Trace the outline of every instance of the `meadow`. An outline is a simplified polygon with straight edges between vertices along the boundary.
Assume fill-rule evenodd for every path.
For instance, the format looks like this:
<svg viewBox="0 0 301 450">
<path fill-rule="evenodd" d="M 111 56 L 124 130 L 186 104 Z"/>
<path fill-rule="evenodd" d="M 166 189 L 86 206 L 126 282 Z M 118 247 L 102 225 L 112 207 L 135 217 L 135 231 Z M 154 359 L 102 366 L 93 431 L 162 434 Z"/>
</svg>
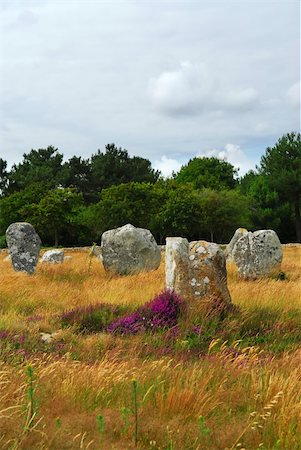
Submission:
<svg viewBox="0 0 301 450">
<path fill-rule="evenodd" d="M 225 316 L 211 306 L 210 299 L 205 300 L 203 309 L 198 313 L 179 316 L 177 325 L 123 334 L 108 331 L 107 324 L 135 311 L 160 294 L 164 288 L 164 261 L 157 271 L 132 276 L 120 277 L 106 273 L 98 259 L 83 252 L 65 252 L 73 258 L 60 265 L 39 264 L 35 276 L 14 272 L 9 262 L 5 261 L 6 252 L 0 253 L 0 449 L 42 449 L 97 449 L 218 450 L 301 449 L 301 246 L 285 246 L 281 277 L 249 281 L 239 280 L 235 266 L 228 263 L 228 285 L 235 308 Z M 49 342 L 43 341 L 40 333 L 49 333 Z"/>
</svg>

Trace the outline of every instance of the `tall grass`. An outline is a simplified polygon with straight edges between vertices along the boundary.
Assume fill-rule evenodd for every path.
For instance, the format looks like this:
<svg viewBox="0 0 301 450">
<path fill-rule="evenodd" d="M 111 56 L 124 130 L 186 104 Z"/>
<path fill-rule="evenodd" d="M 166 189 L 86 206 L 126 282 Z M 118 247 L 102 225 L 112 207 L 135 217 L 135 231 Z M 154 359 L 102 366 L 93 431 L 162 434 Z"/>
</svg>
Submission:
<svg viewBox="0 0 301 450">
<path fill-rule="evenodd" d="M 285 247 L 285 256 L 282 269 L 286 275 L 286 280 L 267 279 L 249 282 L 240 281 L 233 265 L 228 266 L 229 287 L 234 303 L 240 306 L 242 312 L 227 319 L 219 326 L 203 324 L 204 329 L 200 335 L 175 335 L 170 346 L 167 332 L 148 335 L 119 336 L 104 333 L 80 335 L 72 328 L 60 329 L 59 315 L 64 311 L 100 303 L 138 307 L 152 299 L 164 286 L 164 264 L 157 271 L 129 277 L 108 276 L 97 259 L 90 261 L 84 253 L 72 253 L 73 259 L 60 266 L 40 265 L 34 277 L 14 272 L 0 254 L 0 331 L 9 333 L 10 338 L 1 341 L 0 386 L 0 449 L 129 449 L 133 448 L 148 449 L 202 450 L 231 449 L 301 449 L 301 380 L 300 376 L 301 350 L 296 339 L 299 328 L 298 316 L 301 312 L 301 248 Z M 35 423 L 24 432 L 24 419 L 28 410 L 29 384 L 34 390 Z M 40 341 L 40 331 L 58 333 L 49 345 Z M 205 332 L 215 339 L 201 347 L 201 351 L 193 351 Z M 133 380 L 137 380 L 135 387 L 135 407 L 133 415 Z M 34 375 L 34 387 L 28 375 L 28 366 Z M 261 340 L 267 340 L 269 346 L 261 346 Z M 236 341 L 238 330 L 242 337 Z"/>
</svg>

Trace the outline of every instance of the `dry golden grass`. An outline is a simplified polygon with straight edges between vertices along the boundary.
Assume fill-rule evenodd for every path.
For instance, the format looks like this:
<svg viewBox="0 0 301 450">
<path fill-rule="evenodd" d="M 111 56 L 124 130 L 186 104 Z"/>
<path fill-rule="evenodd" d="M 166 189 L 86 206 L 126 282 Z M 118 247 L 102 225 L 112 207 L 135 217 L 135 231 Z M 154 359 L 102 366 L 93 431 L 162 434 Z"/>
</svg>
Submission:
<svg viewBox="0 0 301 450">
<path fill-rule="evenodd" d="M 104 334 L 83 336 L 75 335 L 71 329 L 61 330 L 57 340 L 68 343 L 70 351 L 59 357 L 55 354 L 40 353 L 23 362 L 15 358 L 0 364 L 0 449 L 20 450 L 111 449 L 133 449 L 134 418 L 132 412 L 132 379 L 138 380 L 138 448 L 164 450 L 224 450 L 244 448 L 250 450 L 301 449 L 301 349 L 279 355 L 265 354 L 256 347 L 240 348 L 240 352 L 230 351 L 227 343 L 221 346 L 216 341 L 212 342 L 207 354 L 197 358 L 181 352 L 161 357 L 147 350 L 151 343 L 144 336 L 120 337 Z M 0 253 L 0 330 L 22 331 L 29 328 L 23 318 L 32 314 L 43 314 L 47 318 L 38 324 L 32 323 L 29 330 L 34 334 L 42 329 L 52 331 L 50 318 L 54 314 L 79 306 L 102 302 L 139 305 L 149 300 L 164 288 L 164 270 L 163 263 L 158 271 L 129 277 L 109 276 L 95 258 L 88 273 L 89 262 L 85 253 L 72 253 L 73 259 L 60 266 L 40 265 L 35 276 L 30 277 L 25 274 L 15 273 Z M 273 310 L 301 310 L 301 248 L 286 247 L 282 270 L 287 274 L 287 281 L 267 280 L 245 282 L 238 280 L 235 268 L 229 264 L 229 287 L 234 303 L 247 309 L 266 308 Z M 25 366 L 28 362 L 33 367 L 35 392 L 38 408 L 33 430 L 24 430 L 25 415 L 28 410 L 28 382 Z M 99 414 L 104 417 L 104 432 L 99 434 L 96 419 Z M 204 416 L 205 425 L 198 426 L 199 416 Z M 238 348 L 239 344 L 231 343 L 232 350 Z M 76 351 L 85 357 L 76 359 Z M 124 415 L 129 423 L 125 427 Z"/>
</svg>

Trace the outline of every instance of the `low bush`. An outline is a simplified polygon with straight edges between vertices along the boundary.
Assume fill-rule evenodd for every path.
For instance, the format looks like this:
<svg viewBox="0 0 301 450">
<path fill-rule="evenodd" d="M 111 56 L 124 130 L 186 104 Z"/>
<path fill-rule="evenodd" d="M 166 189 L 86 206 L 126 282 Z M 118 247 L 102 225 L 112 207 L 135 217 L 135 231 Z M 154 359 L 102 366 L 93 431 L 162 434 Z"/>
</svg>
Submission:
<svg viewBox="0 0 301 450">
<path fill-rule="evenodd" d="M 80 333 L 92 333 L 104 331 L 111 322 L 124 315 L 128 310 L 125 306 L 99 303 L 98 304 L 90 305 L 85 307 L 77 308 L 64 312 L 60 317 L 62 327 L 75 326 Z"/>
</svg>

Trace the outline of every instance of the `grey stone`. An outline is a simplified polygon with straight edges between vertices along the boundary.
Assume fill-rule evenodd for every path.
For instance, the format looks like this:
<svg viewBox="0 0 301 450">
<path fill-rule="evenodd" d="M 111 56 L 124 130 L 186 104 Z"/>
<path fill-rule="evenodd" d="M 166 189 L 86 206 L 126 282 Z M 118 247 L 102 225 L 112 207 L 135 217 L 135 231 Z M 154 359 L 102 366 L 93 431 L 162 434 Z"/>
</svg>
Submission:
<svg viewBox="0 0 301 450">
<path fill-rule="evenodd" d="M 195 299 L 199 299 L 203 297 L 212 297 L 219 298 L 225 304 L 231 304 L 231 299 L 227 285 L 226 259 L 224 254 L 219 245 L 202 241 L 195 241 L 188 243 L 187 239 L 178 237 L 166 238 L 166 288 L 174 290 L 185 298 Z"/>
<path fill-rule="evenodd" d="M 248 230 L 244 228 L 238 228 L 235 232 L 231 240 L 227 246 L 225 250 L 225 254 L 227 259 L 231 261 L 233 261 L 233 250 L 236 243 L 241 237 L 248 233 Z"/>
<path fill-rule="evenodd" d="M 255 279 L 259 277 L 266 276 L 280 271 L 283 254 L 281 243 L 275 231 L 271 230 L 258 230 L 253 233 L 249 232 L 241 237 L 236 243 L 232 252 L 233 258 L 238 268 L 239 275 L 245 279 Z"/>
<path fill-rule="evenodd" d="M 43 255 L 41 259 L 41 262 L 45 263 L 49 263 L 53 264 L 62 263 L 64 260 L 64 250 L 60 249 L 54 249 L 50 250 L 47 250 Z"/>
<path fill-rule="evenodd" d="M 190 264 L 189 266 L 189 244 L 187 238 L 175 237 L 166 237 L 165 260 L 165 266 L 166 284 L 166 288 L 176 291 L 180 295 L 184 297 L 188 294 L 190 295 L 189 277 Z"/>
<path fill-rule="evenodd" d="M 38 260 L 39 250 L 40 252 L 41 241 L 33 226 L 31 224 L 24 222 L 17 222 L 10 225 L 6 231 L 6 238 L 9 252 L 14 270 L 26 272 L 30 274 L 34 273 Z"/>
<path fill-rule="evenodd" d="M 142 271 L 148 271 L 157 269 L 159 267 L 161 258 L 160 250 L 153 236 L 149 230 L 135 227 L 130 224 L 104 232 L 101 239 L 101 244 L 103 263 L 105 270 L 118 274 L 125 275 L 138 273 Z"/>
<path fill-rule="evenodd" d="M 225 304 L 231 304 L 231 297 L 227 286 L 227 282 L 226 259 L 224 253 L 218 244 L 200 240 L 202 241 L 194 241 L 189 243 L 190 265 L 190 280 L 195 280 L 195 286 L 192 287 L 192 294 L 202 297 L 212 297 L 219 298 Z"/>
</svg>

